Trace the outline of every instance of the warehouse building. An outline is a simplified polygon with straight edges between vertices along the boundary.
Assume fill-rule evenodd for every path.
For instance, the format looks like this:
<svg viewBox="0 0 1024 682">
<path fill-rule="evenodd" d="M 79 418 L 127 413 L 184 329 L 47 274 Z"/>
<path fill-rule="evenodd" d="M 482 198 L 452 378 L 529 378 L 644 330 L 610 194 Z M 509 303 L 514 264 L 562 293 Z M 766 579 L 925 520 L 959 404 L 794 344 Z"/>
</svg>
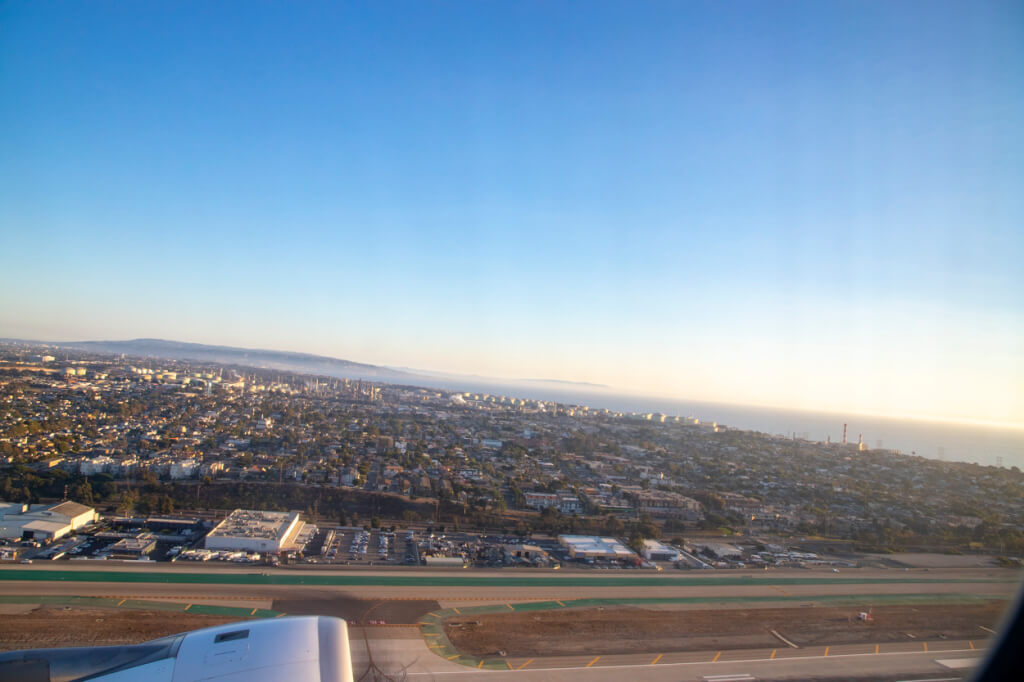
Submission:
<svg viewBox="0 0 1024 682">
<path fill-rule="evenodd" d="M 59 503 L 31 505 L 19 503 L 0 503 L 0 538 L 11 539 L 32 540 L 42 542 L 49 542 L 69 534 L 96 521 L 98 517 L 95 509 L 74 502 L 67 501 Z"/>
<path fill-rule="evenodd" d="M 305 525 L 300 519 L 299 512 L 277 512 L 244 510 L 236 509 L 223 521 L 218 524 L 205 538 L 205 549 L 277 554 L 286 550 L 294 549 L 294 541 Z"/>
<path fill-rule="evenodd" d="M 674 562 L 681 560 L 681 553 L 676 549 L 653 539 L 644 539 L 643 555 L 646 560 L 651 561 Z"/>
<path fill-rule="evenodd" d="M 743 558 L 743 552 L 735 546 L 729 544 L 708 542 L 695 545 L 695 549 L 697 553 L 710 557 L 718 559 L 726 559 L 739 560 Z"/>
<path fill-rule="evenodd" d="M 636 560 L 636 554 L 616 538 L 607 537 L 572 535 L 560 535 L 558 539 L 560 544 L 568 549 L 570 557 L 577 559 Z"/>
<path fill-rule="evenodd" d="M 141 559 L 147 555 L 155 549 L 157 542 L 157 538 L 151 534 L 147 533 L 143 533 L 135 537 L 123 538 L 110 547 L 109 554 L 112 559 Z"/>
</svg>

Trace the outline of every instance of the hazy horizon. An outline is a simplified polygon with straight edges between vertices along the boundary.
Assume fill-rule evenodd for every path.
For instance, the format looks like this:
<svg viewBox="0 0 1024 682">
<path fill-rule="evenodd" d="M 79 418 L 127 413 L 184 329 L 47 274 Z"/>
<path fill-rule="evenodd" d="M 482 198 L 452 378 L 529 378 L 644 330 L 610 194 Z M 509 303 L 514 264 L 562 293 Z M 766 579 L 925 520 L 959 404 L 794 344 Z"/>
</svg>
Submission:
<svg viewBox="0 0 1024 682">
<path fill-rule="evenodd" d="M 470 386 L 458 387 L 460 381 L 479 381 L 478 386 L 489 386 L 493 389 L 510 389 L 509 397 L 545 400 L 554 400 L 534 393 L 538 385 L 551 384 L 568 392 L 565 400 L 559 399 L 555 402 L 574 402 L 567 397 L 586 398 L 636 399 L 654 401 L 669 401 L 676 404 L 692 403 L 705 409 L 718 406 L 725 408 L 745 408 L 783 413 L 790 412 L 817 416 L 835 415 L 838 420 L 861 417 L 900 421 L 941 424 L 956 427 L 972 427 L 1011 431 L 1024 431 L 1024 424 L 976 420 L 968 418 L 949 418 L 901 413 L 876 413 L 851 410 L 807 409 L 775 404 L 759 404 L 729 401 L 711 401 L 692 396 L 667 394 L 655 394 L 611 385 L 569 381 L 542 377 L 518 378 L 447 372 L 420 367 L 371 365 L 391 370 L 413 374 L 412 379 L 435 379 L 453 383 L 432 386 L 447 390 L 479 393 L 483 389 Z M 295 349 L 275 349 L 238 346 L 226 346 L 174 339 L 152 339 L 144 337 L 129 339 L 70 339 L 63 341 L 13 338 L 0 336 L 0 338 L 19 342 L 51 344 L 57 346 L 61 343 L 156 341 L 163 341 L 176 344 L 192 344 L 255 352 L 306 353 Z M 312 356 L 363 364 L 360 359 L 308 354 Z M 579 404 L 615 410 L 621 409 L 592 401 Z M 395 384 L 398 379 L 385 377 L 375 381 Z M 702 418 L 714 418 L 714 414 L 704 414 Z M 672 416 L 697 416 L 692 413 Z M 317 372 L 306 372 L 313 376 Z"/>
<path fill-rule="evenodd" d="M 1015 2 L 831 3 L 450 3 L 251 5 L 246 3 L 90 4 L 63 6 L 13 1 L 0 6 L 0 92 L 8 104 L 0 109 L 0 231 L 5 248 L 0 256 L 0 336 L 65 341 L 149 338 L 316 354 L 376 365 L 501 379 L 587 382 L 636 395 L 777 408 L 1024 427 L 1024 268 L 1024 193 L 1024 43 L 1018 39 L 1024 8 Z"/>
</svg>

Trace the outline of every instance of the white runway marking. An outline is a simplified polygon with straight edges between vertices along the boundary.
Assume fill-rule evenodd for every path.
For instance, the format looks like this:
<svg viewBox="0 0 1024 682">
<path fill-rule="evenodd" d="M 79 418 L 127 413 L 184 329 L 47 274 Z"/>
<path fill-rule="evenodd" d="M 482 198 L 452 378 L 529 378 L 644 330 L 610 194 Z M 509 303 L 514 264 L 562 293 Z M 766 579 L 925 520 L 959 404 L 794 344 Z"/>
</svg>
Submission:
<svg viewBox="0 0 1024 682">
<path fill-rule="evenodd" d="M 921 656 L 924 652 L 916 651 L 898 652 L 843 654 L 830 655 L 828 659 L 889 656 Z M 792 662 L 798 660 L 811 660 L 824 657 L 816 656 L 804 656 L 806 657 L 767 658 L 736 660 L 728 660 L 728 664 Z M 481 670 L 475 669 L 462 670 L 446 672 L 407 672 L 408 676 L 428 675 L 437 676 L 465 674 L 481 674 Z M 659 663 L 658 668 L 670 667 L 703 666 L 709 665 L 712 661 L 704 660 L 702 661 L 690 661 L 670 663 Z M 530 668 L 529 672 L 549 672 L 579 670 L 588 670 L 587 666 L 566 666 L 568 667 Z M 619 669 L 650 668 L 649 664 L 645 663 L 609 665 L 600 666 L 601 669 Z M 971 651 L 970 649 L 944 651 L 943 653 L 959 653 Z M 500 673 L 509 671 L 486 671 L 493 673 Z"/>
<path fill-rule="evenodd" d="M 935 662 L 947 668 L 956 669 L 970 668 L 975 666 L 981 660 L 978 658 L 961 658 L 959 659 L 937 659 Z"/>
</svg>

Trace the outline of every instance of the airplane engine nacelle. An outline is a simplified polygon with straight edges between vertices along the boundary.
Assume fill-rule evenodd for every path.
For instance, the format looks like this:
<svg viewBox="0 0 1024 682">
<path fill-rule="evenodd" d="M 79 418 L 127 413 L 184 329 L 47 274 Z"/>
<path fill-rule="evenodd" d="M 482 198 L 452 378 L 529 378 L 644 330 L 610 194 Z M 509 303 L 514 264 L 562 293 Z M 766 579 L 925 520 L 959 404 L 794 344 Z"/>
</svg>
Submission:
<svg viewBox="0 0 1024 682">
<path fill-rule="evenodd" d="M 353 673 L 346 622 L 340 619 L 321 616 L 309 616 L 242 622 L 184 633 L 136 645 L 28 650 L 0 654 L 0 682 L 72 682 L 85 679 L 96 682 L 193 682 L 200 679 L 221 682 L 277 682 L 281 680 L 300 680 L 312 682 L 353 682 Z"/>
</svg>

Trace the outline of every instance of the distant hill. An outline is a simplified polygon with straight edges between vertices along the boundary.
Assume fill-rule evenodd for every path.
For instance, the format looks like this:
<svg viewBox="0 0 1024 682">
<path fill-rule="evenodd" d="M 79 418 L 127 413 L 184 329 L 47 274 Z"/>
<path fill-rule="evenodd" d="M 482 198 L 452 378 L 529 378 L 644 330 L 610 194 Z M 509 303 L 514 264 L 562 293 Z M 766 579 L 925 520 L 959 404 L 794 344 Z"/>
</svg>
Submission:
<svg viewBox="0 0 1024 682">
<path fill-rule="evenodd" d="M 571 393 L 590 390 L 602 390 L 608 387 L 589 383 L 539 379 L 517 380 L 445 373 L 407 368 L 393 368 L 298 352 L 251 349 L 154 339 L 64 342 L 35 342 L 57 347 L 98 353 L 147 358 L 158 358 L 257 368 L 358 380 L 376 381 L 457 391 L 467 391 L 526 396 L 561 402 L 571 402 Z"/>
<path fill-rule="evenodd" d="M 413 383 L 422 384 L 428 378 L 403 371 L 340 359 L 303 353 L 219 346 L 154 339 L 136 339 L 120 341 L 97 341 L 63 342 L 56 344 L 60 347 L 100 353 L 123 354 L 127 356 L 159 358 L 234 365 L 343 378 L 400 383 Z"/>
</svg>

